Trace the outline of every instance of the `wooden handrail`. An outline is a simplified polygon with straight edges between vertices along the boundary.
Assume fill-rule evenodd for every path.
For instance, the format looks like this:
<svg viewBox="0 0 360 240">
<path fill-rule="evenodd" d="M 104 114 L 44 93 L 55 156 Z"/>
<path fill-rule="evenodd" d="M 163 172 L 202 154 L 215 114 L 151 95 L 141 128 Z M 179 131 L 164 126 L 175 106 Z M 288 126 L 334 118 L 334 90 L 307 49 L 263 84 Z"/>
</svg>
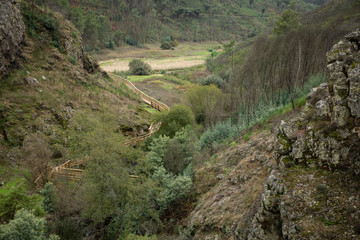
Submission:
<svg viewBox="0 0 360 240">
<path fill-rule="evenodd" d="M 137 88 L 133 83 L 126 79 L 116 75 L 112 73 L 108 73 L 110 77 L 118 79 L 123 83 L 130 89 L 132 90 L 139 95 L 144 102 L 156 109 L 160 111 L 168 111 L 170 108 L 165 104 L 146 94 Z"/>
<path fill-rule="evenodd" d="M 82 173 L 84 170 L 72 167 L 77 166 L 83 165 L 86 163 L 82 160 L 75 161 L 69 160 L 59 166 L 52 167 L 48 176 L 44 176 L 43 174 L 38 176 L 34 182 L 37 187 L 40 188 L 43 186 L 48 179 L 57 178 L 63 178 L 69 181 L 80 181 Z M 138 95 L 139 95 L 142 100 L 149 105 L 159 111 L 167 111 L 171 109 L 165 104 L 147 95 L 137 88 L 128 80 L 111 73 L 110 72 L 110 76 L 118 79 Z M 147 134 L 131 140 L 124 143 L 127 145 L 133 145 L 138 143 L 150 136 L 159 129 L 161 123 L 152 123 Z M 136 179 L 139 176 L 133 175 L 128 176 L 132 179 Z"/>
</svg>

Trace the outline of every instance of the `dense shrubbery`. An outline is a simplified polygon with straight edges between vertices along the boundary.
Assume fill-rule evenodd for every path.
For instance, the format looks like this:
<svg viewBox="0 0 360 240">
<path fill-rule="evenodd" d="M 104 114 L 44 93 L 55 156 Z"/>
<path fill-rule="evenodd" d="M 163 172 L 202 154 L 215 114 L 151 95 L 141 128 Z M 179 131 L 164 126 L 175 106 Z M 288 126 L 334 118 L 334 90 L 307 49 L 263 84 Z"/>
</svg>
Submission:
<svg viewBox="0 0 360 240">
<path fill-rule="evenodd" d="M 59 236 L 53 235 L 47 236 L 46 220 L 43 218 L 37 217 L 30 211 L 23 209 L 16 212 L 15 218 L 8 223 L 4 225 L 0 225 L 0 240 L 16 240 L 20 239 L 29 240 L 60 240 Z"/>
<path fill-rule="evenodd" d="M 163 42 L 160 47 L 160 48 L 164 50 L 168 50 L 172 48 L 171 44 L 168 42 Z"/>
<path fill-rule="evenodd" d="M 37 216 L 41 216 L 45 213 L 41 205 L 42 203 L 42 197 L 36 194 L 32 195 L 28 194 L 24 180 L 20 178 L 17 179 L 13 179 L 0 188 L 0 223 L 8 221 L 14 217 L 17 211 L 21 209 L 34 210 Z"/>
<path fill-rule="evenodd" d="M 202 85 L 211 85 L 211 84 L 215 85 L 219 88 L 221 89 L 225 87 L 225 82 L 220 76 L 216 74 L 213 74 L 199 80 L 199 83 Z"/>
<path fill-rule="evenodd" d="M 281 97 L 275 102 L 269 104 L 263 101 L 250 111 L 250 115 L 245 108 L 241 109 L 238 118 L 237 124 L 232 124 L 231 121 L 221 122 L 217 123 L 213 128 L 211 128 L 204 132 L 200 139 L 200 145 L 201 149 L 207 148 L 214 144 L 223 142 L 223 141 L 238 135 L 243 131 L 254 125 L 262 122 L 268 117 L 279 112 L 280 111 L 285 108 L 291 107 L 291 103 L 293 96 L 300 104 L 304 104 L 304 100 L 307 93 L 309 93 L 312 88 L 317 87 L 321 83 L 325 81 L 325 76 L 321 75 L 316 75 L 311 77 L 309 81 L 305 83 L 303 87 L 297 87 L 294 96 L 290 93 L 286 91 L 282 91 L 280 95 Z"/>
<path fill-rule="evenodd" d="M 148 64 L 139 59 L 133 59 L 129 64 L 129 66 L 131 74 L 136 75 L 150 75 L 152 70 L 151 71 L 151 66 Z"/>
<path fill-rule="evenodd" d="M 194 113 L 196 122 L 203 124 L 206 126 L 210 126 L 216 123 L 220 119 L 223 114 L 224 108 L 224 101 L 226 100 L 226 96 L 221 92 L 221 90 L 214 85 L 208 86 L 197 86 L 187 91 L 186 96 L 187 100 L 192 111 Z"/>
<path fill-rule="evenodd" d="M 154 169 L 151 178 L 158 182 L 159 189 L 158 194 L 156 197 L 157 208 L 159 209 L 160 213 L 162 213 L 168 208 L 170 204 L 183 198 L 188 194 L 192 187 L 191 168 L 191 164 L 188 164 L 184 170 L 180 173 L 176 175 L 169 171 L 165 169 L 164 164 L 165 166 L 164 158 L 170 142 L 170 138 L 165 136 L 160 136 L 154 140 L 150 148 L 149 159 L 154 165 Z M 187 159 L 173 159 L 179 161 L 185 161 L 184 166 L 185 166 Z M 177 147 L 181 147 L 187 143 L 183 143 Z"/>
<path fill-rule="evenodd" d="M 173 105 L 169 112 L 161 112 L 154 116 L 155 120 L 155 121 L 160 122 L 162 123 L 160 128 L 156 134 L 159 135 L 163 135 L 171 137 L 175 136 L 176 132 L 180 131 L 181 130 L 188 125 L 193 125 L 195 121 L 194 116 L 191 110 L 191 109 L 184 105 Z"/>
</svg>

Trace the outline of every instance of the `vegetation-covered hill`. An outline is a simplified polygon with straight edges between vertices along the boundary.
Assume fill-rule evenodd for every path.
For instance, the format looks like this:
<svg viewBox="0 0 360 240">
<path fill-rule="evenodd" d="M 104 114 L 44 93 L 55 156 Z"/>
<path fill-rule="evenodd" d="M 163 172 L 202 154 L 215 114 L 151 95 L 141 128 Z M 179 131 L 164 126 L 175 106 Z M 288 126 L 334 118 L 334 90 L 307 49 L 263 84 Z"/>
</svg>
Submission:
<svg viewBox="0 0 360 240">
<path fill-rule="evenodd" d="M 325 61 L 325 53 L 332 44 L 359 24 L 359 2 L 354 0 L 334 0 L 308 15 L 301 23 L 298 12 L 326 1 L 300 1 L 284 10 L 289 1 L 111 1 L 18 1 L 2 0 L 0 11 L 0 74 L 0 239 L 76 239 L 163 240 L 220 239 L 359 239 L 359 153 L 359 30 L 333 48 Z M 162 72 L 157 77 L 180 84 L 189 79 L 193 82 L 186 93 L 183 105 L 172 105 L 170 110 L 150 116 L 137 97 L 125 86 L 99 69 L 98 64 L 86 54 L 81 36 L 90 48 L 103 47 L 124 41 L 130 44 L 174 38 L 188 40 L 246 38 L 269 24 L 269 12 L 282 15 L 274 23 L 274 31 L 258 37 L 256 41 L 225 44 L 221 55 L 213 48 L 207 66 L 214 74 L 207 76 L 207 71 L 195 72 L 191 69 Z M 146 133 L 152 121 L 161 123 L 155 134 L 135 146 L 128 145 L 132 137 Z M 151 68 L 139 59 L 131 63 L 131 73 L 148 74 Z M 75 161 L 77 169 L 61 168 L 67 174 L 54 176 L 51 170 L 69 160 Z M 329 79 L 306 98 L 310 89 L 325 81 L 325 64 L 330 70 Z M 294 117 L 299 109 L 306 105 L 299 118 Z M 76 24 L 79 31 L 65 17 Z M 288 117 L 288 124 L 281 120 Z"/>
<path fill-rule="evenodd" d="M 226 40 L 233 39 L 245 39 L 256 35 L 272 24 L 274 17 L 280 13 L 290 4 L 290 0 L 265 1 L 261 0 L 233 0 L 229 1 L 201 0 L 164 0 L 134 1 L 118 0 L 112 1 L 90 0 L 42 0 L 38 2 L 60 12 L 78 28 L 88 49 L 111 47 L 125 42 L 132 45 L 141 45 L 147 42 L 156 42 L 174 39 L 182 41 Z M 326 0 L 299 0 L 299 11 L 304 12 L 323 4 Z"/>
<path fill-rule="evenodd" d="M 212 57 L 208 59 L 207 66 L 213 73 L 219 75 L 226 83 L 227 87 L 223 87 L 231 96 L 229 102 L 230 108 L 229 112 L 236 117 L 240 115 L 240 119 L 246 119 L 245 125 L 264 114 L 269 110 L 290 103 L 295 107 L 295 99 L 301 97 L 302 90 L 315 79 L 326 75 L 326 52 L 343 36 L 359 26 L 360 20 L 359 10 L 360 6 L 359 2 L 354 0 L 333 0 L 321 7 L 304 15 L 302 19 L 297 19 L 296 9 L 288 9 L 276 22 L 277 26 L 288 26 L 280 32 L 272 31 L 263 33 L 252 42 L 242 42 L 235 46 L 227 46 L 227 50 L 217 58 Z"/>
</svg>

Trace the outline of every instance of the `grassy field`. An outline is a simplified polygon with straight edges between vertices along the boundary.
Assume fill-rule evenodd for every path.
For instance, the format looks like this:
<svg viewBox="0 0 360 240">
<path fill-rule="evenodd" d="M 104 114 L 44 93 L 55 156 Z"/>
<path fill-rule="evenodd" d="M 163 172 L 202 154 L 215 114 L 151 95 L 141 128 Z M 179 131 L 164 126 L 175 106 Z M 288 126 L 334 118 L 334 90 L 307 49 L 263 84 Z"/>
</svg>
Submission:
<svg viewBox="0 0 360 240">
<path fill-rule="evenodd" d="M 204 64 L 206 58 L 211 54 L 208 50 L 213 49 L 221 50 L 221 44 L 214 42 L 207 42 L 203 43 L 182 43 L 173 50 L 161 50 L 158 45 L 149 45 L 145 48 L 137 48 L 129 46 L 125 46 L 114 50 L 105 50 L 94 56 L 99 62 L 102 69 L 109 72 L 118 71 L 127 71 L 129 62 L 133 59 L 140 58 L 144 61 L 150 64 L 153 70 L 159 70 L 182 69 Z"/>
</svg>

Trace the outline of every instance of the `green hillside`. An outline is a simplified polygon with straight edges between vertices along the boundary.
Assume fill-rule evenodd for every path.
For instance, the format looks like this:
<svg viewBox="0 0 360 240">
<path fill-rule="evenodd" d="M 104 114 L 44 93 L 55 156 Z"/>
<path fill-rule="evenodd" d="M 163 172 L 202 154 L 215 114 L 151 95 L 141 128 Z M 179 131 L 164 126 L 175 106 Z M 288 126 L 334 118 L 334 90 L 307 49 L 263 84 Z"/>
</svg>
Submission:
<svg viewBox="0 0 360 240">
<path fill-rule="evenodd" d="M 261 0 L 233 0 L 229 1 L 201 0 L 160 0 L 142 1 L 138 0 L 132 1 L 119 0 L 111 1 L 89 0 L 39 0 L 40 3 L 62 13 L 68 19 L 73 22 L 80 32 L 88 49 L 97 49 L 126 43 L 132 45 L 141 45 L 147 42 L 156 42 L 174 39 L 181 41 L 199 41 L 212 40 L 217 41 L 233 39 L 246 39 L 256 35 L 272 24 L 275 17 L 279 14 L 290 4 L 290 0 L 265 1 Z M 300 12 L 306 12 L 325 2 L 324 0 L 300 0 L 298 4 Z"/>
</svg>

